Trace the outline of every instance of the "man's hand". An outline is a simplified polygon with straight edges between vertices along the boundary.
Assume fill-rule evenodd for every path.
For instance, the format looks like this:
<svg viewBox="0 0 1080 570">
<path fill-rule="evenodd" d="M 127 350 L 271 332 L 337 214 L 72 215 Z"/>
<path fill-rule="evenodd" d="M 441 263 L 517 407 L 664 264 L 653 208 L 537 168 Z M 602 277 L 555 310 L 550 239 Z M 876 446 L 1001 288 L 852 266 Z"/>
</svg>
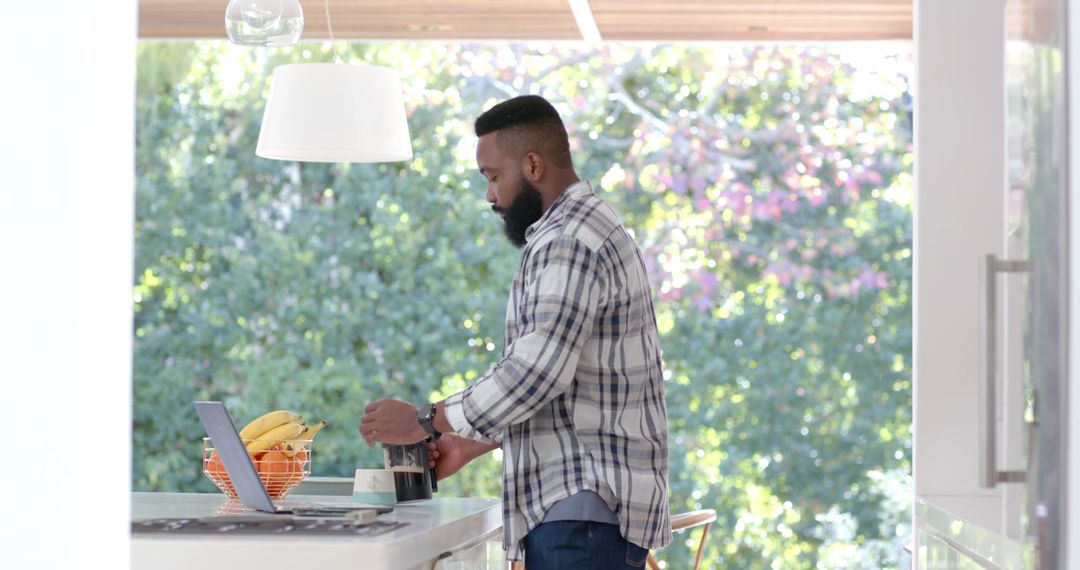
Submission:
<svg viewBox="0 0 1080 570">
<path fill-rule="evenodd" d="M 467 440 L 458 436 L 448 434 L 440 437 L 436 442 L 428 442 L 428 450 L 429 468 L 435 468 L 439 480 L 445 479 L 455 473 L 472 459 L 466 453 Z"/>
<path fill-rule="evenodd" d="M 419 423 L 416 418 L 417 408 L 410 403 L 394 399 L 382 399 L 368 405 L 365 409 L 359 425 L 359 431 L 366 443 L 371 447 L 378 443 L 401 445 L 413 444 L 426 438 L 428 434 Z"/>
<path fill-rule="evenodd" d="M 494 449 L 499 448 L 499 444 L 487 444 L 471 440 L 450 434 L 444 434 L 437 441 L 428 443 L 428 468 L 436 468 L 439 481 L 454 474 L 470 461 Z"/>
</svg>

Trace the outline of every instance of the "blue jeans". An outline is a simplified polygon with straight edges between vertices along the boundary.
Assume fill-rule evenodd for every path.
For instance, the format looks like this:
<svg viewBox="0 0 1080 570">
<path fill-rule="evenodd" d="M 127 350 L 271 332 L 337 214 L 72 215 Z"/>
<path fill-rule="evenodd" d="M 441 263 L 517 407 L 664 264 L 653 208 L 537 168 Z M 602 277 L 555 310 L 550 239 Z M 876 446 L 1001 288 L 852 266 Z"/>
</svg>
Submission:
<svg viewBox="0 0 1080 570">
<path fill-rule="evenodd" d="M 621 536 L 618 525 L 586 521 L 556 521 L 540 524 L 527 534 L 524 540 L 525 564 L 527 570 L 636 570 L 644 567 L 649 550 L 629 542 Z"/>
</svg>

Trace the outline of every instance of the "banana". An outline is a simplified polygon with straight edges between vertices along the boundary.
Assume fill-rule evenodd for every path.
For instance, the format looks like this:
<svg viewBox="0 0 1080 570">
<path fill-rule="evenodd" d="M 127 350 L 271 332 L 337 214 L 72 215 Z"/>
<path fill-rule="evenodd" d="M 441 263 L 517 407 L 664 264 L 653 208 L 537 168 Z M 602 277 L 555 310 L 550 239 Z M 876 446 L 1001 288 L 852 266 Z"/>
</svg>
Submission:
<svg viewBox="0 0 1080 570">
<path fill-rule="evenodd" d="M 287 456 L 291 457 L 307 443 L 314 438 L 315 434 L 328 425 L 324 419 L 316 424 L 309 426 L 301 433 L 297 437 L 285 442 L 285 452 Z"/>
<path fill-rule="evenodd" d="M 301 416 L 290 411 L 286 410 L 276 410 L 262 415 L 245 426 L 240 432 L 240 436 L 242 440 L 253 440 L 273 429 L 288 423 L 300 420 Z"/>
<path fill-rule="evenodd" d="M 246 444 L 247 451 L 251 454 L 260 453 L 278 444 L 296 437 L 306 429 L 305 425 L 293 421 L 276 427 L 262 434 Z"/>
</svg>

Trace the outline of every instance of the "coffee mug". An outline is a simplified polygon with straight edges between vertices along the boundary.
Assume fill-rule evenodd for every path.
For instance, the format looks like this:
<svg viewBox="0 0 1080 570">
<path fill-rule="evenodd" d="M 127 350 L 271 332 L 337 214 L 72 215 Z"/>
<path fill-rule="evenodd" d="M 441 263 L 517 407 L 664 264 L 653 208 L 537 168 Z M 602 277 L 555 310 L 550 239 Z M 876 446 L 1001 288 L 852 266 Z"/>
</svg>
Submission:
<svg viewBox="0 0 1080 570">
<path fill-rule="evenodd" d="M 397 497 L 394 473 L 387 469 L 356 469 L 354 479 L 353 498 L 354 502 L 388 506 L 394 505 Z"/>
</svg>

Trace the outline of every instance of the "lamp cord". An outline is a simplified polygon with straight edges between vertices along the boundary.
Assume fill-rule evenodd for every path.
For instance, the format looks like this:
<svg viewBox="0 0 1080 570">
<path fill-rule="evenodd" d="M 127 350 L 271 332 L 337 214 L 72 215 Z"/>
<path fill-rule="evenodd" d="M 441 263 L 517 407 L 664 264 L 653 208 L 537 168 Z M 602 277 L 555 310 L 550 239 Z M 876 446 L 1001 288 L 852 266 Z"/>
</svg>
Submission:
<svg viewBox="0 0 1080 570">
<path fill-rule="evenodd" d="M 327 21 L 327 25 L 331 44 L 332 54 L 332 58 L 335 63 L 341 63 L 342 61 L 337 51 L 337 46 L 334 37 L 331 21 L 329 5 L 329 0 L 324 0 L 325 13 Z"/>
</svg>

